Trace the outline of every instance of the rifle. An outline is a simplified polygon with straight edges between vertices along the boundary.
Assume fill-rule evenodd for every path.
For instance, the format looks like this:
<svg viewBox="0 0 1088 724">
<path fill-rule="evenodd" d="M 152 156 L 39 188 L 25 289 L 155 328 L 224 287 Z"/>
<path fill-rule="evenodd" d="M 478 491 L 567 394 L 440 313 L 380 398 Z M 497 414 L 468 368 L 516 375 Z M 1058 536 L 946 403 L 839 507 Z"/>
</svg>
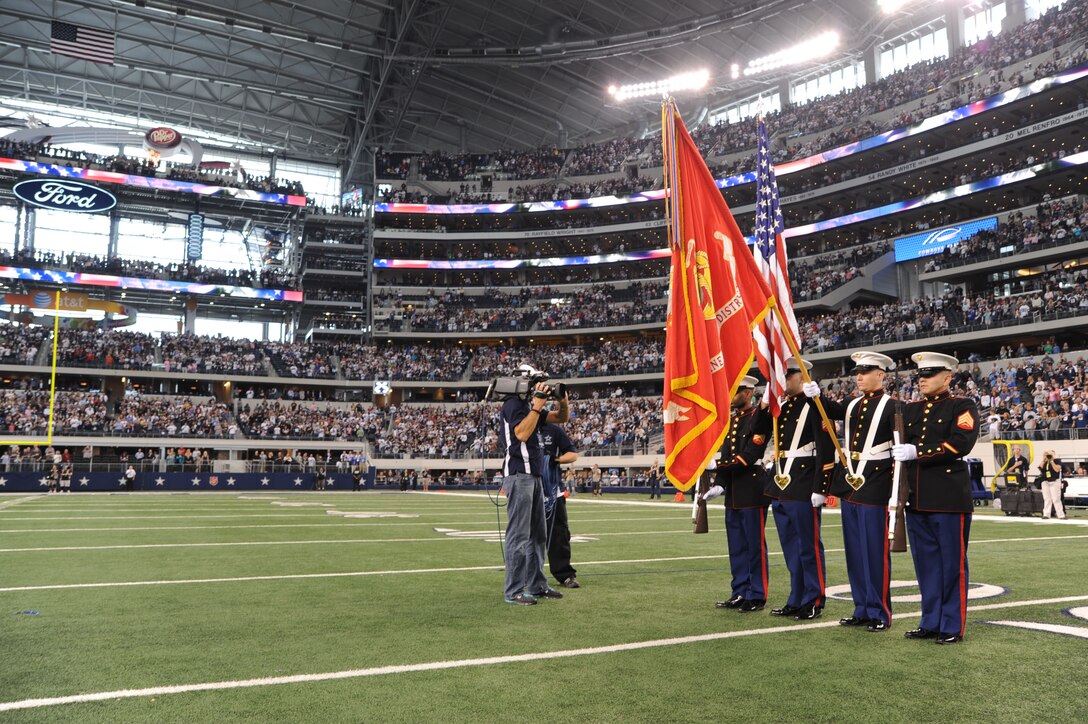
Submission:
<svg viewBox="0 0 1088 724">
<path fill-rule="evenodd" d="M 891 552 L 905 552 L 907 548 L 905 516 L 905 509 L 909 494 L 909 485 L 903 480 L 905 464 L 897 461 L 893 464 L 893 484 L 891 496 L 892 503 L 889 507 L 889 538 L 891 542 Z M 897 407 L 893 417 L 893 439 L 896 444 L 900 444 L 905 438 L 905 425 L 901 407 Z"/>
<path fill-rule="evenodd" d="M 707 503 L 703 499 L 703 495 L 710 489 L 709 481 L 710 473 L 704 470 L 700 477 L 695 490 L 695 498 L 693 510 L 693 522 L 694 526 L 693 533 L 698 534 L 704 534 L 709 533 Z"/>
</svg>

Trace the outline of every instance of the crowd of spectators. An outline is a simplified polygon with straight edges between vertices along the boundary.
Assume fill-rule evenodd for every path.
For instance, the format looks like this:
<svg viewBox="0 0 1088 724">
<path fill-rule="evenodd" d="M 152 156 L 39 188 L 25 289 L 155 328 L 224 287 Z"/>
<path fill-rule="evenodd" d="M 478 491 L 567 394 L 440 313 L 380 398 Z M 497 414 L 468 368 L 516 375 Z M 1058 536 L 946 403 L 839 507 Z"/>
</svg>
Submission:
<svg viewBox="0 0 1088 724">
<path fill-rule="evenodd" d="M 137 437 L 176 437 L 223 438 L 234 437 L 238 431 L 228 405 L 211 399 L 200 401 L 187 397 L 155 397 L 129 392 L 117 405 L 117 411 L 110 422 L 110 434 Z"/>
<path fill-rule="evenodd" d="M 524 363 L 547 372 L 555 379 L 652 373 L 660 373 L 664 367 L 664 343 L 659 337 L 635 340 L 612 339 L 584 345 L 556 345 L 524 347 L 479 346 L 472 351 L 472 380 L 482 380 L 513 374 L 517 367 Z"/>
<path fill-rule="evenodd" d="M 597 287 L 576 292 L 567 300 L 549 305 L 541 310 L 538 328 L 542 330 L 569 329 L 582 329 L 639 325 L 665 321 L 668 309 L 666 304 L 650 304 L 640 298 L 629 304 L 618 304 L 613 300 L 611 290 L 606 287 Z"/>
<path fill-rule="evenodd" d="M 1016 324 L 1029 324 L 1040 318 L 1054 318 L 1088 314 L 1088 272 L 1072 269 L 1017 282 L 1024 291 L 1004 296 L 995 296 L 992 291 L 966 295 L 958 288 L 939 296 L 855 307 L 847 311 L 806 316 L 799 313 L 798 322 L 805 350 L 818 352 L 875 345 L 890 341 L 927 338 L 936 335 L 985 329 Z"/>
<path fill-rule="evenodd" d="M 507 308 L 493 309 L 447 308 L 441 304 L 432 308 L 414 308 L 407 320 L 412 332 L 496 332 L 501 333 L 530 330 L 541 314 L 535 309 Z"/>
<path fill-rule="evenodd" d="M 221 337 L 208 337 L 185 334 L 181 335 L 162 335 L 161 350 L 165 372 L 218 373 L 226 375 L 267 375 L 268 371 L 264 366 L 259 343 L 247 340 L 238 340 Z"/>
<path fill-rule="evenodd" d="M 396 345 L 392 344 L 380 345 L 346 344 L 338 345 L 337 350 L 341 374 L 347 380 L 402 380 L 455 381 L 462 378 L 472 355 L 468 349 L 460 345 L 424 345 L 414 344 Z"/>
<path fill-rule="evenodd" d="M 48 390 L 32 390 L 12 387 L 0 390 L 0 428 L 6 435 L 45 435 L 50 413 L 50 395 Z M 53 408 L 53 430 L 56 435 L 100 434 L 107 421 L 104 394 L 93 392 L 64 392 L 57 392 Z"/>
<path fill-rule="evenodd" d="M 820 255 L 813 257 L 806 257 L 789 261 L 789 278 L 794 301 L 807 301 L 820 298 L 831 291 L 861 275 L 861 268 L 889 251 L 892 247 L 891 242 L 885 240 L 876 243 Z"/>
<path fill-rule="evenodd" d="M 773 149 L 776 164 L 804 157 L 893 128 L 908 125 L 958 105 L 987 97 L 1024 82 L 1022 75 L 1010 73 L 1006 79 L 1003 68 L 1054 49 L 1054 55 L 1033 68 L 1033 79 L 1054 73 L 1085 60 L 1084 52 L 1060 53 L 1056 49 L 1088 31 L 1088 5 L 1081 0 L 1070 0 L 1060 9 L 1052 9 L 1039 18 L 960 50 L 949 58 L 921 63 L 859 88 L 803 105 L 790 105 L 764 116 L 771 134 L 786 140 Z M 658 138 L 638 139 L 626 137 L 571 149 L 569 153 L 553 149 L 536 149 L 524 152 L 502 152 L 489 157 L 427 154 L 428 164 L 457 168 L 456 174 L 442 177 L 461 180 L 485 168 L 499 167 L 513 178 L 554 177 L 562 168 L 565 176 L 591 175 L 618 172 L 624 163 L 634 160 L 644 167 L 661 166 L 660 142 Z M 691 133 L 704 157 L 713 158 L 739 153 L 751 154 L 755 136 L 755 119 L 696 127 Z M 409 165 L 403 156 L 397 164 L 379 158 L 379 168 L 385 168 L 394 178 L 407 178 Z M 868 120 L 873 115 L 920 100 L 916 109 L 904 110 L 879 124 Z M 734 173 L 751 164 L 750 157 L 711 169 L 717 173 Z M 801 137 L 823 132 L 818 138 L 801 141 Z"/>
<path fill-rule="evenodd" d="M 20 364 L 29 365 L 33 364 L 40 348 L 47 335 L 44 327 L 36 326 L 18 326 L 4 322 L 0 322 L 0 364 Z"/>
<path fill-rule="evenodd" d="M 363 441 L 373 437 L 381 426 L 382 414 L 377 408 L 354 405 L 343 407 L 332 404 L 321 408 L 314 403 L 263 401 L 254 405 L 248 403 L 240 404 L 237 418 L 239 426 L 249 438 L 272 439 L 307 439 L 353 441 Z"/>
<path fill-rule="evenodd" d="M 981 231 L 955 245 L 946 248 L 944 252 L 929 259 L 923 270 L 927 272 L 993 258 L 1003 254 L 1013 254 L 1026 253 L 1041 248 L 1079 242 L 1085 238 L 1085 229 L 1088 225 L 1088 201 L 1070 199 L 1045 202 L 1038 205 L 1034 216 L 1027 216 L 1019 211 L 1012 213 L 1006 220 L 991 231 Z"/>
<path fill-rule="evenodd" d="M 156 362 L 156 344 L 152 335 L 122 330 L 97 330 L 72 329 L 63 331 L 57 344 L 57 354 L 58 366 L 100 367 L 118 369 L 151 369 Z"/>
<path fill-rule="evenodd" d="M 261 347 L 279 376 L 298 378 L 334 378 L 336 374 L 332 360 L 332 354 L 327 346 L 319 343 L 281 342 L 264 342 Z"/>
</svg>

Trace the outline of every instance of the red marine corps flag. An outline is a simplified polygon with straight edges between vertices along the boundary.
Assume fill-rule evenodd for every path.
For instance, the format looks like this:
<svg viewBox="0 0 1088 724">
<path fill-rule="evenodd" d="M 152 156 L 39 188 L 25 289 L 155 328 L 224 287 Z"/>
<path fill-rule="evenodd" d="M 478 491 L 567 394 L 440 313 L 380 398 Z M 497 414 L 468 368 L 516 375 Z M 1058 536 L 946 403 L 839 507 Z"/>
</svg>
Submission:
<svg viewBox="0 0 1088 724">
<path fill-rule="evenodd" d="M 753 330 L 769 311 L 771 295 L 740 230 L 671 100 L 663 106 L 663 146 L 667 189 L 666 212 L 672 256 L 666 350 L 663 410 L 667 476 L 674 486 L 685 491 L 693 486 L 728 433 L 730 401 L 741 380 L 748 372 L 755 354 Z"/>
</svg>

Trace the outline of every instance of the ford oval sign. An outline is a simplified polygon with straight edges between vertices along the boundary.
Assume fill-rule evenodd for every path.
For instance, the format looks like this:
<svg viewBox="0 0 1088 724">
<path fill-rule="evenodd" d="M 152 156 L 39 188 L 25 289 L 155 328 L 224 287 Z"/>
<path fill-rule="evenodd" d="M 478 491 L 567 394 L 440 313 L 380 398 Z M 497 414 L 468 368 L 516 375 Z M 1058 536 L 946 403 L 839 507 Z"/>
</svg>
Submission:
<svg viewBox="0 0 1088 724">
<path fill-rule="evenodd" d="M 83 213 L 96 213 L 111 210 L 118 202 L 113 194 L 103 189 L 73 180 L 59 180 L 51 179 L 35 179 L 22 181 L 14 185 L 13 190 L 16 196 L 26 202 L 38 207 Z"/>
</svg>

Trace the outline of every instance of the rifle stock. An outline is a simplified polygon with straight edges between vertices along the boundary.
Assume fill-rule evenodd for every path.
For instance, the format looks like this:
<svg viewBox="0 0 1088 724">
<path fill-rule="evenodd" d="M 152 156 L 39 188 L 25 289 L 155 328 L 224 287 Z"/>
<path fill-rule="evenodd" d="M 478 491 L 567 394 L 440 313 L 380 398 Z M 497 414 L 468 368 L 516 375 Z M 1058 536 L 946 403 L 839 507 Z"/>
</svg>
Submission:
<svg viewBox="0 0 1088 724">
<path fill-rule="evenodd" d="M 905 509 L 909 494 L 909 486 L 903 478 L 905 465 L 901 463 L 895 463 L 894 470 L 893 495 L 896 500 L 892 530 L 892 539 L 890 548 L 892 552 L 907 552 Z M 901 408 L 897 408 L 892 419 L 897 443 L 905 440 L 905 424 Z"/>
<path fill-rule="evenodd" d="M 694 527 L 693 534 L 705 534 L 709 532 L 707 504 L 703 497 L 709 488 L 709 481 L 710 473 L 705 470 L 700 476 L 699 481 L 695 490 L 695 512 L 693 518 Z"/>
</svg>

